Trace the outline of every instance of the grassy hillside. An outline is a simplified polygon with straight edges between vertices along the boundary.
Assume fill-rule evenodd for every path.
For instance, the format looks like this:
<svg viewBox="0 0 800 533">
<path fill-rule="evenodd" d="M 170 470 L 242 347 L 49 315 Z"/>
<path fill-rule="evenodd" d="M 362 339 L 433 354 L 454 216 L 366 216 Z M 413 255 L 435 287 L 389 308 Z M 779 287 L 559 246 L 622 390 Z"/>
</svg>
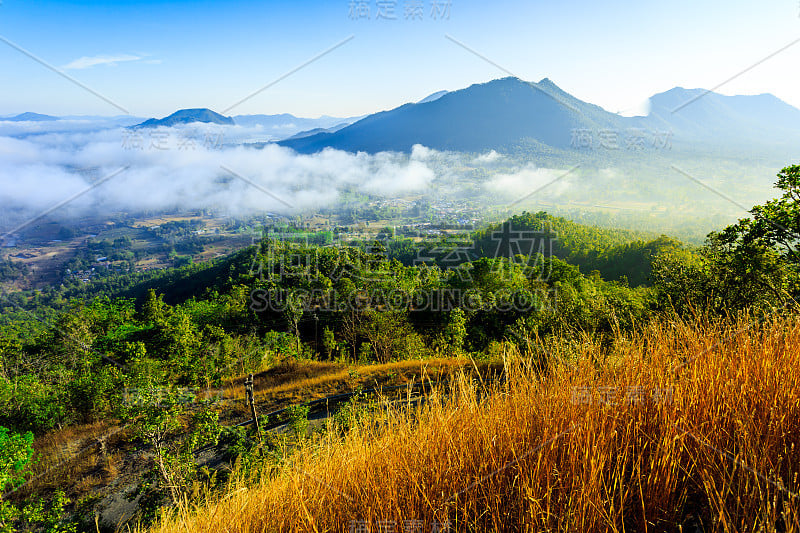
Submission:
<svg viewBox="0 0 800 533">
<path fill-rule="evenodd" d="M 258 476 L 233 482 L 223 498 L 178 509 L 152 530 L 156 532 L 352 531 L 356 527 L 419 524 L 427 531 L 447 523 L 456 531 L 800 531 L 798 484 L 800 421 L 800 320 L 772 317 L 758 324 L 744 318 L 731 322 L 657 322 L 632 334 L 618 334 L 610 348 L 588 337 L 533 342 L 523 352 L 507 353 L 509 381 L 494 387 L 466 378 L 449 394 L 432 395 L 426 403 L 408 411 L 387 406 L 380 414 L 356 424 L 343 438 L 334 431 L 307 441 Z M 545 373 L 540 365 L 547 353 Z"/>
<path fill-rule="evenodd" d="M 115 530 L 139 523 L 143 529 L 165 512 L 159 531 L 334 531 L 397 524 L 437 528 L 448 522 L 458 530 L 671 531 L 788 531 L 797 529 L 798 362 L 800 271 L 787 228 L 795 228 L 800 165 L 778 174 L 784 197 L 753 209 L 754 217 L 710 235 L 704 248 L 691 250 L 668 238 L 585 226 L 542 213 L 525 213 L 471 235 L 427 238 L 380 233 L 378 239 L 332 243 L 332 235 L 282 234 L 224 259 L 143 276 L 117 277 L 86 284 L 78 299 L 69 288 L 6 297 L 0 327 L 0 451 L 0 525 L 3 531 Z M 254 374 L 252 407 L 244 390 L 246 375 Z"/>
</svg>

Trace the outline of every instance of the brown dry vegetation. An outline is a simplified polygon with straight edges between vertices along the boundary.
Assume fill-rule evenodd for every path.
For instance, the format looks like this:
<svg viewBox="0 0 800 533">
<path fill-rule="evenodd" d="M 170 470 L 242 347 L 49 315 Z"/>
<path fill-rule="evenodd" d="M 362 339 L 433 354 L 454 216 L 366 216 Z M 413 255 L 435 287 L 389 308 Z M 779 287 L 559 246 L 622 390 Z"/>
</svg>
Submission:
<svg viewBox="0 0 800 533">
<path fill-rule="evenodd" d="M 29 481 L 15 494 L 15 498 L 20 498 L 35 492 L 45 492 L 54 490 L 66 483 L 70 485 L 85 485 L 90 488 L 102 484 L 110 474 L 112 478 L 114 466 L 100 450 L 115 447 L 122 437 L 118 429 L 107 421 L 93 423 L 71 427 L 45 435 L 37 439 L 34 444 L 35 454 Z M 99 470 L 99 466 L 109 472 L 101 477 L 91 473 Z"/>
<path fill-rule="evenodd" d="M 375 420 L 362 422 L 343 437 L 334 431 L 307 441 L 258 479 L 233 481 L 226 497 L 174 512 L 153 529 L 158 532 L 352 531 L 369 523 L 373 531 L 400 530 L 420 519 L 423 532 L 448 521 L 454 531 L 800 531 L 800 485 L 800 320 L 774 316 L 761 323 L 743 319 L 715 323 L 670 321 L 648 326 L 633 334 L 617 334 L 610 345 L 587 337 L 535 342 L 528 353 L 509 357 L 509 381 L 485 392 L 481 383 L 465 377 L 449 395 L 435 394 L 408 413 L 388 406 L 378 425 Z M 532 354 L 547 354 L 548 367 L 534 367 Z"/>
<path fill-rule="evenodd" d="M 401 385 L 427 380 L 435 380 L 467 367 L 470 372 L 472 364 L 467 358 L 434 358 L 421 360 L 402 360 L 382 364 L 352 365 L 330 362 L 288 360 L 270 369 L 255 375 L 255 399 L 261 413 L 335 394 L 352 392 L 359 387 L 368 388 Z M 244 375 L 228 382 L 218 390 L 211 391 L 212 395 L 218 395 L 226 400 L 220 403 L 235 406 L 229 411 L 223 413 L 223 418 L 230 416 L 249 417 L 249 409 L 245 402 Z M 480 363 L 474 368 L 484 376 L 495 374 L 502 366 L 497 364 Z"/>
<path fill-rule="evenodd" d="M 121 425 L 118 420 L 107 420 L 100 422 L 73 426 L 38 437 L 34 443 L 35 453 L 29 481 L 10 496 L 15 501 L 21 501 L 32 495 L 45 495 L 59 488 L 65 488 L 67 494 L 73 501 L 107 492 L 109 485 L 121 475 L 127 480 L 133 479 L 148 467 L 148 462 L 132 461 L 129 455 L 137 447 L 131 440 L 132 432 L 130 427 Z M 368 387 L 399 385 L 420 380 L 423 375 L 432 379 L 454 372 L 471 363 L 466 359 L 453 358 L 409 361 L 397 361 L 380 365 L 351 365 L 329 362 L 288 360 L 256 375 L 256 402 L 261 414 L 297 403 L 338 393 L 351 392 L 358 387 Z M 231 402 L 222 401 L 215 405 L 220 409 L 221 423 L 229 425 L 250 417 L 243 386 L 244 376 L 228 381 L 220 390 L 210 391 L 212 399 L 216 393 Z M 492 369 L 492 365 L 484 364 L 478 367 L 485 376 Z"/>
<path fill-rule="evenodd" d="M 467 358 L 435 358 L 434 359 L 393 361 L 388 363 L 367 365 L 347 365 L 335 363 L 308 361 L 299 362 L 291 361 L 259 374 L 255 378 L 257 398 L 274 401 L 288 395 L 289 397 L 300 396 L 301 401 L 339 392 L 350 392 L 355 385 L 374 386 L 401 384 L 419 381 L 423 374 L 428 377 L 446 374 L 460 368 L 472 365 Z M 245 378 L 240 378 L 232 390 L 234 397 L 244 397 L 243 387 L 240 382 Z M 491 366 L 484 364 L 480 365 L 481 371 L 488 371 Z"/>
</svg>

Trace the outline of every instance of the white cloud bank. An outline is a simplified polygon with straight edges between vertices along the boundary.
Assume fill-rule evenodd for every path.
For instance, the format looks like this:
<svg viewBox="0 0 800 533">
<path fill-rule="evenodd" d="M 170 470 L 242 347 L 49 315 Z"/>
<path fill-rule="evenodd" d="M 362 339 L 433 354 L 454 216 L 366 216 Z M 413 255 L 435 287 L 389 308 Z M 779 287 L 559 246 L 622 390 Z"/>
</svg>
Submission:
<svg viewBox="0 0 800 533">
<path fill-rule="evenodd" d="M 261 148 L 241 144 L 263 139 L 264 129 L 198 124 L 169 128 L 129 130 L 111 126 L 107 120 L 63 120 L 55 122 L 0 122 L 0 230 L 7 231 L 70 198 L 76 197 L 47 216 L 61 221 L 77 217 L 125 212 L 133 215 L 145 211 L 177 212 L 210 208 L 223 215 L 246 216 L 266 212 L 287 214 L 334 205 L 344 190 L 391 198 L 406 194 L 449 192 L 459 187 L 460 179 L 474 185 L 477 178 L 484 192 L 499 199 L 516 200 L 546 185 L 535 197 L 542 199 L 557 196 L 567 190 L 569 178 L 557 179 L 565 171 L 525 166 L 494 151 L 477 155 L 441 152 L 415 144 L 410 154 L 386 152 L 374 154 L 347 152 L 331 149 L 307 156 L 270 143 Z"/>
<path fill-rule="evenodd" d="M 145 210 L 187 210 L 210 208 L 235 216 L 265 212 L 287 213 L 333 204 L 344 188 L 385 196 L 425 190 L 437 176 L 430 162 L 433 151 L 417 145 L 410 154 L 382 153 L 373 155 L 328 149 L 314 155 L 299 155 L 289 149 L 270 144 L 261 149 L 244 146 L 216 146 L 201 138 L 181 148 L 176 136 L 186 133 L 178 129 L 142 130 L 143 143 L 132 146 L 128 138 L 134 130 L 110 129 L 95 131 L 58 131 L 45 133 L 32 123 L 35 135 L 0 136 L 0 205 L 5 215 L 0 225 L 5 226 L 37 214 L 69 198 L 122 168 L 126 169 L 60 208 L 50 216 L 60 218 L 117 212 L 135 213 Z M 164 136 L 168 139 L 163 150 L 154 141 Z"/>
</svg>

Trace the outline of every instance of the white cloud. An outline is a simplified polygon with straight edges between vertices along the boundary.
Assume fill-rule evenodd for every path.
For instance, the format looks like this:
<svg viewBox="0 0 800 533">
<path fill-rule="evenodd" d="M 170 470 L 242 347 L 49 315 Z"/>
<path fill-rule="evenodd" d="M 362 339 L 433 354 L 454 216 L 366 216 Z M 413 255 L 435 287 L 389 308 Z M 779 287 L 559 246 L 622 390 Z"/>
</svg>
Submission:
<svg viewBox="0 0 800 533">
<path fill-rule="evenodd" d="M 567 178 L 559 179 L 565 171 L 555 169 L 539 168 L 531 164 L 512 173 L 503 173 L 494 175 L 486 185 L 488 189 L 502 196 L 517 199 L 521 197 L 527 198 L 530 194 L 535 193 L 531 198 L 537 200 L 554 197 L 564 193 L 570 186 Z"/>
<path fill-rule="evenodd" d="M 43 125 L 31 123 L 28 135 L 18 130 L 26 125 L 16 125 L 14 138 L 0 130 L 0 205 L 19 218 L 29 217 L 85 189 L 89 184 L 107 176 L 123 167 L 127 169 L 53 213 L 54 218 L 150 210 L 188 210 L 211 208 L 230 215 L 242 216 L 265 211 L 283 213 L 331 205 L 345 188 L 383 196 L 427 189 L 437 175 L 432 162 L 440 153 L 420 146 L 413 149 L 411 154 L 387 153 L 351 153 L 330 149 L 311 155 L 298 154 L 287 148 L 270 143 L 261 149 L 239 145 L 205 145 L 203 128 L 195 131 L 189 128 L 161 128 L 154 130 L 101 129 L 96 131 L 42 131 Z M 197 142 L 182 147 L 178 141 L 185 135 L 198 135 Z M 133 149 L 129 144 L 132 134 L 141 135 L 142 143 Z M 164 134 L 166 150 L 155 147 L 151 142 L 160 143 Z M 232 125 L 231 131 L 242 129 Z"/>
<path fill-rule="evenodd" d="M 474 159 L 474 163 L 479 164 L 483 164 L 492 163 L 504 157 L 496 151 L 492 149 L 490 152 L 478 156 Z"/>
<path fill-rule="evenodd" d="M 141 56 L 126 54 L 119 55 L 102 55 L 90 57 L 85 56 L 74 60 L 71 62 L 61 67 L 66 70 L 81 69 L 85 69 L 100 65 L 115 66 L 119 63 L 124 62 L 138 61 L 142 59 Z"/>
<path fill-rule="evenodd" d="M 647 116 L 650 113 L 652 105 L 650 98 L 632 103 L 617 112 L 622 116 L 629 117 Z"/>
</svg>

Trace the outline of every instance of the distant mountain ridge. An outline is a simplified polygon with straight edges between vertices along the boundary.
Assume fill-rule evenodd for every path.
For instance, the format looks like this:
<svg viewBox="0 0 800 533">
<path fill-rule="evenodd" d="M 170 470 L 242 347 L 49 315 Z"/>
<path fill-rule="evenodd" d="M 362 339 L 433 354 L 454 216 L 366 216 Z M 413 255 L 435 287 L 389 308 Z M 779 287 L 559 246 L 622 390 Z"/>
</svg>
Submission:
<svg viewBox="0 0 800 533">
<path fill-rule="evenodd" d="M 231 117 L 227 117 L 205 108 L 197 109 L 182 109 L 162 119 L 152 118 L 134 126 L 136 128 L 171 127 L 185 124 L 196 123 L 214 124 L 232 126 L 241 126 L 247 128 L 261 128 L 265 134 L 270 136 L 274 139 L 283 139 L 295 136 L 301 136 L 313 133 L 335 132 L 362 117 L 344 118 L 325 116 L 315 119 L 297 117 L 287 113 L 272 115 L 259 114 L 253 115 L 239 115 Z"/>
<path fill-rule="evenodd" d="M 560 89 L 548 79 L 529 84 L 515 78 L 503 78 L 445 94 L 434 100 L 415 104 L 407 104 L 391 110 L 371 115 L 335 133 L 322 133 L 301 139 L 288 140 L 278 143 L 304 153 L 319 151 L 325 147 L 364 152 L 392 151 L 409 152 L 414 144 L 419 144 L 440 150 L 469 151 L 480 151 L 503 148 L 522 139 L 529 139 L 553 147 L 568 148 L 571 141 L 570 130 L 577 128 L 612 128 L 621 125 L 622 118 L 579 100 Z"/>
<path fill-rule="evenodd" d="M 38 122 L 49 121 L 56 121 L 61 119 L 58 117 L 47 115 L 31 112 L 25 112 L 18 115 L 10 117 L 2 118 L 0 120 L 5 121 L 19 122 L 26 121 Z"/>
<path fill-rule="evenodd" d="M 260 126 L 270 129 L 283 130 L 290 126 L 302 131 L 318 128 L 327 129 L 332 128 L 343 123 L 349 124 L 357 120 L 362 117 L 345 118 L 325 116 L 316 119 L 310 118 L 299 117 L 286 113 L 281 114 L 269 115 L 264 114 L 248 115 L 239 115 L 231 117 L 237 125 L 244 126 Z"/>
<path fill-rule="evenodd" d="M 350 123 L 344 122 L 329 128 L 314 128 L 310 130 L 302 131 L 295 134 L 287 139 L 297 139 L 307 137 L 321 133 L 334 133 L 350 125 Z"/>
<path fill-rule="evenodd" d="M 196 109 L 182 109 L 162 119 L 158 119 L 152 118 L 134 126 L 135 128 L 170 127 L 182 124 L 197 123 L 207 123 L 225 125 L 234 125 L 234 121 L 230 117 L 226 117 L 207 108 L 198 108 Z"/>
<path fill-rule="evenodd" d="M 651 99 L 651 111 L 647 118 L 651 124 L 669 128 L 689 138 L 699 138 L 711 136 L 727 138 L 734 136 L 739 130 L 746 128 L 753 137 L 767 137 L 777 141 L 786 134 L 800 130 L 800 110 L 783 101 L 771 94 L 726 96 L 702 89 L 686 89 L 677 87 L 668 91 L 654 95 Z"/>
<path fill-rule="evenodd" d="M 575 150 L 575 131 L 582 130 L 596 135 L 601 131 L 620 132 L 636 130 L 668 132 L 677 142 L 700 146 L 722 145 L 731 149 L 755 143 L 787 146 L 800 140 L 800 111 L 770 94 L 751 96 L 726 96 L 701 89 L 675 88 L 651 97 L 651 112 L 646 117 L 624 117 L 578 99 L 561 89 L 547 77 L 536 84 L 509 77 L 442 94 L 435 93 L 415 104 L 406 104 L 391 110 L 370 115 L 336 132 L 321 132 L 299 138 L 286 139 L 277 143 L 303 153 L 313 153 L 329 147 L 352 152 L 409 151 L 415 143 L 439 150 L 478 152 L 491 150 L 504 151 L 523 146 L 544 150 Z"/>
<path fill-rule="evenodd" d="M 409 152 L 417 143 L 434 149 L 467 152 L 510 151 L 559 153 L 585 149 L 584 141 L 576 142 L 576 132 L 588 132 L 594 149 L 604 132 L 620 136 L 612 142 L 624 147 L 624 133 L 637 130 L 667 134 L 680 149 L 718 153 L 752 153 L 795 154 L 800 142 L 800 110 L 770 94 L 747 96 L 726 96 L 702 89 L 673 88 L 650 97 L 650 110 L 647 116 L 625 117 L 574 97 L 547 78 L 536 83 L 507 77 L 453 91 L 438 91 L 415 103 L 408 103 L 392 109 L 360 117 L 343 118 L 324 116 L 315 119 L 298 117 L 290 114 L 224 116 L 207 108 L 183 109 L 161 119 L 152 118 L 144 121 L 135 117 L 57 117 L 29 112 L 0 119 L 13 122 L 40 122 L 96 119 L 119 126 L 137 128 L 170 127 L 193 123 L 241 126 L 225 136 L 234 144 L 251 142 L 254 147 L 274 142 L 302 153 L 314 153 L 329 147 L 346 151 L 374 153 L 384 151 Z"/>
</svg>

